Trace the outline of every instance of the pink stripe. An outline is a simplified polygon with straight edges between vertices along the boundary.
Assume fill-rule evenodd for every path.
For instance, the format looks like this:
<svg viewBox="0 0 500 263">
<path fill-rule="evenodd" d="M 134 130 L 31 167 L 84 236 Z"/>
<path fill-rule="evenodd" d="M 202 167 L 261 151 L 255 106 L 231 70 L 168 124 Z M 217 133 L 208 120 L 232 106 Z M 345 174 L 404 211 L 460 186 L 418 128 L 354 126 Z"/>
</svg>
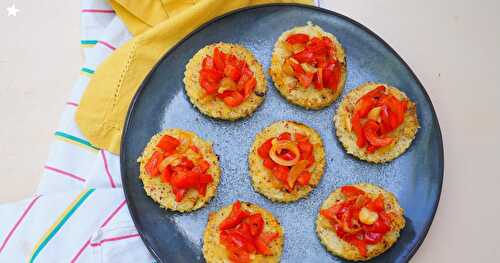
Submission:
<svg viewBox="0 0 500 263">
<path fill-rule="evenodd" d="M 108 164 L 107 159 L 103 150 L 101 150 L 101 154 L 103 159 L 105 170 L 107 174 L 109 180 L 112 188 L 116 188 L 116 185 L 113 179 L 109 170 L 109 168 Z"/>
<path fill-rule="evenodd" d="M 120 204 L 108 217 L 100 227 L 102 228 L 102 227 L 106 226 L 109 222 L 119 211 L 126 203 L 126 200 L 123 200 Z"/>
<path fill-rule="evenodd" d="M 38 196 L 37 196 L 32 200 L 24 211 L 21 216 L 17 221 L 13 227 L 9 232 L 6 238 L 0 247 L 0 253 L 1 253 L 9 240 L 17 228 L 38 199 L 42 196 L 40 195 Z"/>
<path fill-rule="evenodd" d="M 107 47 L 112 50 L 113 50 L 117 49 L 109 43 L 104 41 L 98 41 L 99 43 Z"/>
<path fill-rule="evenodd" d="M 45 169 L 53 171 L 58 173 L 72 178 L 79 181 L 83 182 L 87 181 L 83 178 L 78 176 L 62 170 L 58 169 L 57 168 L 46 165 L 47 166 L 44 166 Z"/>
<path fill-rule="evenodd" d="M 65 104 L 77 107 L 79 106 L 79 104 L 74 102 L 68 102 Z"/>
<path fill-rule="evenodd" d="M 115 210 L 105 219 L 104 223 L 100 226 L 101 228 L 107 225 L 111 220 L 120 210 L 126 203 L 126 200 L 123 200 Z M 89 238 L 79 250 L 76 255 L 75 255 L 71 261 L 71 263 L 72 263 L 76 262 L 79 257 L 83 252 L 89 245 L 90 244 L 90 240 Z"/>
<path fill-rule="evenodd" d="M 76 255 L 75 255 L 71 261 L 71 263 L 74 263 L 88 246 L 90 243 L 90 239 L 86 241 L 84 245 L 80 248 Z"/>
<path fill-rule="evenodd" d="M 109 242 L 116 241 L 133 238 L 138 237 L 139 237 L 139 234 L 130 234 L 132 235 L 127 235 L 123 236 L 108 238 L 104 239 L 97 243 L 91 243 L 90 245 L 93 247 L 99 246 L 103 244 L 104 243 Z"/>
<path fill-rule="evenodd" d="M 81 12 L 84 13 L 115 13 L 115 11 L 113 10 L 109 10 L 93 9 L 82 9 Z"/>
</svg>

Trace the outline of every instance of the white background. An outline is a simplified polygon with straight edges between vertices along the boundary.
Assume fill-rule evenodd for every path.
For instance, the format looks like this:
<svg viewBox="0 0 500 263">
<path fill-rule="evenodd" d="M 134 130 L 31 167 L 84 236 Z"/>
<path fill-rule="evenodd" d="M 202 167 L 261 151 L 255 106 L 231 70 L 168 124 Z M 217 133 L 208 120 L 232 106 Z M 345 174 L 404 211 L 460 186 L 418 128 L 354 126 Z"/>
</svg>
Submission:
<svg viewBox="0 0 500 263">
<path fill-rule="evenodd" d="M 498 194 L 500 185 L 500 138 L 500 4 L 499 0 L 468 1 L 462 0 L 421 0 L 417 1 L 387 0 L 320 0 L 323 6 L 353 18 L 370 28 L 390 44 L 411 67 L 423 83 L 433 102 L 442 128 L 445 150 L 445 174 L 442 197 L 437 214 L 428 236 L 412 262 L 496 262 L 500 257 L 500 233 L 499 229 L 500 207 Z M 50 141 L 82 62 L 79 44 L 79 1 L 31 0 L 0 0 L 0 116 L 0 203 L 29 197 L 34 192 L 47 156 Z M 21 10 L 16 17 L 8 17 L 5 9 L 13 3 Z"/>
</svg>

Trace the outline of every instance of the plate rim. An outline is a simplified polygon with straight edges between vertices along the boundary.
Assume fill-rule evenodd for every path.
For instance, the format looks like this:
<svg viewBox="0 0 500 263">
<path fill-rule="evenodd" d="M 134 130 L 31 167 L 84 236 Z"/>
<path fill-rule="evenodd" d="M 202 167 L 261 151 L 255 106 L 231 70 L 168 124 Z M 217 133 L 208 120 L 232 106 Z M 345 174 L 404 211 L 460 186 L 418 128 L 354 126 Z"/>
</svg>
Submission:
<svg viewBox="0 0 500 263">
<path fill-rule="evenodd" d="M 409 72 L 411 77 L 416 81 L 418 88 L 422 91 L 425 98 L 429 104 L 432 114 L 436 121 L 437 135 L 438 139 L 441 143 L 439 145 L 438 168 L 440 174 L 437 197 L 432 206 L 432 215 L 425 223 L 422 237 L 418 239 L 416 245 L 412 247 L 408 254 L 402 257 L 407 262 L 413 257 L 425 240 L 436 215 L 442 192 L 442 187 L 444 180 L 444 148 L 441 130 L 437 114 L 431 99 L 423 85 L 409 65 L 403 59 L 388 43 L 373 31 L 359 22 L 347 16 L 334 11 L 317 6 L 294 3 L 271 3 L 239 8 L 216 17 L 202 24 L 179 41 L 169 50 L 163 55 L 149 72 L 141 83 L 133 97 L 129 106 L 122 131 L 120 147 L 120 170 L 122 182 L 122 189 L 124 193 L 130 215 L 140 237 L 146 247 L 157 262 L 164 262 L 150 242 L 145 238 L 145 234 L 141 224 L 137 223 L 136 205 L 128 201 L 132 198 L 129 189 L 129 180 L 127 179 L 124 158 L 126 145 L 125 140 L 131 120 L 131 114 L 140 95 L 149 82 L 152 76 L 162 62 L 180 46 L 194 35 L 201 31 L 212 24 L 225 18 L 231 16 L 250 10 L 271 7 L 295 7 L 309 9 L 317 12 L 321 12 L 341 19 L 359 28 L 377 40 L 394 55 L 397 59 Z"/>
</svg>

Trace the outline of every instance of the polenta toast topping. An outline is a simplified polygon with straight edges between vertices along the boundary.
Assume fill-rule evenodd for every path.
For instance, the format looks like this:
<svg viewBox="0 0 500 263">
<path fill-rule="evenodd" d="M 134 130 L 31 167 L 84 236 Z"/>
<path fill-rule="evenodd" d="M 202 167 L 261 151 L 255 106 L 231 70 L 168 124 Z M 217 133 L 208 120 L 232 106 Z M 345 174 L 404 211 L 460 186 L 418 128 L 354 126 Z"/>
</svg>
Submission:
<svg viewBox="0 0 500 263">
<path fill-rule="evenodd" d="M 145 169 L 148 175 L 152 177 L 160 176 L 162 182 L 171 185 L 172 191 L 175 195 L 176 202 L 181 202 L 187 190 L 192 189 L 197 190 L 199 196 L 205 196 L 207 185 L 213 181 L 212 176 L 206 172 L 210 168 L 210 164 L 204 159 L 199 150 L 195 145 L 191 143 L 191 137 L 186 132 L 182 138 L 178 138 L 168 135 L 164 135 L 160 140 L 156 146 L 156 150 L 146 164 Z"/>
<path fill-rule="evenodd" d="M 220 236 L 219 236 L 221 244 L 228 250 L 230 254 L 229 258 L 232 262 L 241 263 L 251 262 L 250 257 L 252 253 L 268 256 L 272 255 L 269 245 L 280 236 L 278 232 L 264 232 L 265 221 L 260 213 L 251 213 L 242 209 L 240 201 L 236 201 L 232 207 L 231 213 L 219 225 Z"/>
<path fill-rule="evenodd" d="M 248 64 L 243 60 L 239 59 L 233 54 L 228 54 L 221 51 L 217 47 L 214 50 L 213 56 L 207 55 L 203 60 L 200 72 L 200 86 L 203 88 L 206 95 L 213 95 L 217 98 L 222 100 L 228 107 L 236 107 L 242 103 L 245 99 L 249 97 L 254 90 L 257 83 L 253 73 L 249 68 Z"/>
<path fill-rule="evenodd" d="M 330 38 L 325 36 L 321 37 L 310 37 L 308 34 L 300 33 L 289 35 L 285 42 L 285 46 L 292 55 L 286 59 L 282 67 L 283 72 L 289 76 L 296 78 L 301 87 L 306 89 L 313 85 L 316 89 L 320 90 L 324 88 L 329 88 L 335 91 L 341 79 L 342 69 L 341 63 L 336 59 L 336 51 L 334 43 Z"/>
<path fill-rule="evenodd" d="M 295 186 L 303 186 L 307 185 L 311 177 L 309 169 L 314 163 L 313 146 L 310 142 L 308 137 L 300 133 L 296 133 L 292 134 L 288 132 L 284 132 L 277 137 L 270 138 L 261 145 L 257 151 L 259 156 L 262 158 L 264 167 L 272 171 L 273 176 L 279 180 L 288 192 L 292 192 Z"/>
<path fill-rule="evenodd" d="M 385 86 L 381 85 L 362 96 L 357 102 L 354 108 L 351 120 L 352 129 L 356 135 L 357 139 L 356 143 L 358 147 L 362 148 L 366 147 L 367 153 L 372 153 L 379 148 L 390 145 L 396 140 L 387 135 L 397 128 L 403 123 L 408 106 L 408 100 L 400 100 L 386 90 Z"/>
<path fill-rule="evenodd" d="M 391 231 L 391 212 L 385 212 L 384 197 L 381 193 L 376 198 L 372 198 L 359 187 L 349 185 L 341 187 L 341 192 L 344 198 L 338 201 L 329 208 L 320 211 L 321 216 L 329 220 L 333 230 L 338 237 L 355 246 L 363 257 L 367 257 L 367 245 L 373 245 L 382 241 L 385 234 Z"/>
</svg>

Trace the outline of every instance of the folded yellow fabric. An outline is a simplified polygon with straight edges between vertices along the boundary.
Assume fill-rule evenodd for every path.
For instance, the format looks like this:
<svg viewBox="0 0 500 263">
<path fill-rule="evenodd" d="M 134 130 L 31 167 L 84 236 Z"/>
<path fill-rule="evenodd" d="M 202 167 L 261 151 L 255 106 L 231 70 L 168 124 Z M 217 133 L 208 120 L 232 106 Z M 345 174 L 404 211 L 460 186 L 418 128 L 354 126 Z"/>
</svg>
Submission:
<svg viewBox="0 0 500 263">
<path fill-rule="evenodd" d="M 140 0 L 111 0 L 110 3 L 135 37 L 121 47 L 115 50 L 96 70 L 80 102 L 76 115 L 76 121 L 82 132 L 93 145 L 117 154 L 119 153 L 122 130 L 130 102 L 142 82 L 151 69 L 166 52 L 185 36 L 200 25 L 213 18 L 229 11 L 251 5 L 267 3 L 288 2 L 311 4 L 312 0 L 279 1 L 267 0 Z"/>
</svg>

